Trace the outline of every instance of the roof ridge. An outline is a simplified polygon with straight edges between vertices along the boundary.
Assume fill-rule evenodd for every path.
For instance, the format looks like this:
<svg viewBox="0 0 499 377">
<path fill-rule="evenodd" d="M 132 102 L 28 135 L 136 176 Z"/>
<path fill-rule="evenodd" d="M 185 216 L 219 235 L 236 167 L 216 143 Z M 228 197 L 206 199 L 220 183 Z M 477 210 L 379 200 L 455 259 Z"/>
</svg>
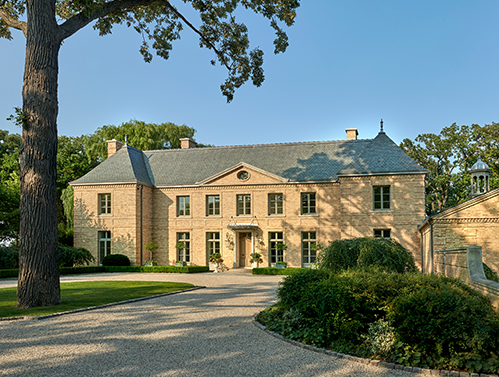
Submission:
<svg viewBox="0 0 499 377">
<path fill-rule="evenodd" d="M 325 144 L 342 143 L 346 143 L 362 141 L 365 142 L 372 141 L 375 139 L 357 139 L 355 140 L 334 140 L 314 141 L 292 142 L 261 144 L 232 145 L 224 146 L 205 147 L 199 148 L 174 148 L 168 149 L 146 150 L 142 152 L 161 152 L 186 150 L 207 150 L 220 149 L 241 148 L 264 147 L 268 147 L 284 145 L 294 145 L 317 144 Z"/>
</svg>

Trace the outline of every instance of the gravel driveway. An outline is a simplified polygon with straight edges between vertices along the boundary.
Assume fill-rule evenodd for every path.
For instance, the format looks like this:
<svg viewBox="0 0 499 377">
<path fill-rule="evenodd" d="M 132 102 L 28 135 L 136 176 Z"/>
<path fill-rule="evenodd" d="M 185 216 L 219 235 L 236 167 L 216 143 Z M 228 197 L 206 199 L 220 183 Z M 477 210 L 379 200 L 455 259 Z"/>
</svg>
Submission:
<svg viewBox="0 0 499 377">
<path fill-rule="evenodd" d="M 410 372 L 381 368 L 304 349 L 278 339 L 256 327 L 252 322 L 253 315 L 275 302 L 275 290 L 281 276 L 256 276 L 241 273 L 163 274 L 115 274 L 64 277 L 62 281 L 91 280 L 148 280 L 186 282 L 207 287 L 199 290 L 116 306 L 41 320 L 0 321 L 0 375 L 15 376 L 232 376 L 417 376 Z M 0 287 L 11 285 L 16 282 L 3 280 Z"/>
</svg>

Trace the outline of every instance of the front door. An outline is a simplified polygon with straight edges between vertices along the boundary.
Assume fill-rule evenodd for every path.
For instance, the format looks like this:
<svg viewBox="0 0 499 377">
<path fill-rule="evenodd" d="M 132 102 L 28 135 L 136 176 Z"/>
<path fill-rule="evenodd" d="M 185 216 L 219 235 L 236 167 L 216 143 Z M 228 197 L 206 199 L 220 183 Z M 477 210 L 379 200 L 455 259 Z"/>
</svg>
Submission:
<svg viewBox="0 0 499 377">
<path fill-rule="evenodd" d="M 246 267 L 250 266 L 250 254 L 252 253 L 251 249 L 252 245 L 252 232 L 243 232 L 238 234 L 238 257 L 239 263 L 238 267 Z"/>
</svg>

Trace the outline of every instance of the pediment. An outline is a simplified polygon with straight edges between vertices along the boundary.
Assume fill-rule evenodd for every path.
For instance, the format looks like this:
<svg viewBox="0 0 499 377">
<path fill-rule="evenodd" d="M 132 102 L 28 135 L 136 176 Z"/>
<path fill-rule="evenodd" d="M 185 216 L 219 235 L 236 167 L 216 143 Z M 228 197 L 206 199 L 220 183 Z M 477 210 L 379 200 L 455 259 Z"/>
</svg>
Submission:
<svg viewBox="0 0 499 377">
<path fill-rule="evenodd" d="M 287 182 L 290 180 L 243 162 L 241 162 L 233 166 L 196 183 L 200 185 L 234 185 L 257 184 L 271 184 Z"/>
</svg>

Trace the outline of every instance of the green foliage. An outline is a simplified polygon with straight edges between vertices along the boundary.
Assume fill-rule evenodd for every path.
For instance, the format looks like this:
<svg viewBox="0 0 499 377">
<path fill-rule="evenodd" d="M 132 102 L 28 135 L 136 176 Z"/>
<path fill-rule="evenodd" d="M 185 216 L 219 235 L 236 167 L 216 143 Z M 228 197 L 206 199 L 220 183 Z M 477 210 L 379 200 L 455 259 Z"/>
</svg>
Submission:
<svg viewBox="0 0 499 377">
<path fill-rule="evenodd" d="M 108 266 L 130 266 L 130 261 L 128 257 L 122 254 L 110 254 L 106 256 L 105 256 L 103 260 L 102 261 L 102 265 L 107 267 Z"/>
<path fill-rule="evenodd" d="M 141 150 L 153 150 L 179 148 L 181 147 L 180 138 L 193 138 L 196 129 L 184 125 L 178 126 L 170 122 L 161 124 L 147 123 L 141 121 L 131 120 L 118 126 L 110 125 L 105 125 L 99 128 L 92 134 L 86 137 L 87 146 L 86 151 L 88 159 L 102 161 L 107 159 L 107 153 L 108 147 L 107 140 L 116 139 L 123 142 L 127 135 L 128 144 Z"/>
<path fill-rule="evenodd" d="M 499 188 L 499 154 L 498 150 L 499 144 L 499 123 L 493 123 L 489 125 L 480 126 L 476 124 L 459 126 L 455 123 L 450 126 L 443 128 L 440 134 L 419 134 L 415 140 L 404 139 L 400 146 L 406 153 L 428 171 L 428 177 L 426 183 L 426 211 L 429 216 L 469 199 L 470 176 L 468 170 L 477 160 L 479 156 L 488 164 L 492 171 L 491 176 L 491 188 Z"/>
<path fill-rule="evenodd" d="M 290 275 L 295 274 L 303 270 L 308 270 L 310 269 L 304 268 L 291 268 L 293 267 L 285 268 L 280 268 L 280 269 L 273 267 L 261 267 L 259 268 L 253 268 L 252 270 L 252 274 L 257 275 Z"/>
<path fill-rule="evenodd" d="M 390 361 L 412 366 L 466 370 L 474 372 L 497 372 L 499 368 L 499 316 L 486 298 L 461 281 L 437 275 L 425 275 L 417 273 L 387 273 L 378 267 L 358 267 L 334 273 L 326 269 L 306 270 L 284 278 L 278 290 L 279 302 L 273 309 L 262 313 L 257 318 L 269 328 L 293 339 L 342 352 L 352 352 L 360 356 L 381 356 Z"/>
<path fill-rule="evenodd" d="M 79 248 L 63 246 L 59 246 L 59 257 L 60 267 L 73 267 L 87 265 L 96 260 L 92 255 L 87 249 L 83 248 Z"/>
<path fill-rule="evenodd" d="M 499 317 L 488 300 L 480 294 L 461 282 L 442 278 L 432 278 L 419 281 L 423 284 L 406 287 L 399 296 L 395 297 L 388 310 L 387 317 L 397 330 L 397 336 L 399 341 L 412 347 L 426 357 L 426 363 L 433 364 L 447 363 L 449 367 L 457 369 L 465 369 L 480 372 L 482 369 L 477 362 L 481 359 L 489 360 L 499 369 L 499 359 L 496 354 L 499 347 Z"/>
<path fill-rule="evenodd" d="M 484 263 L 483 262 L 483 267 L 485 275 L 488 280 L 491 280 L 499 283 L 499 277 L 496 271 L 492 270 L 489 266 Z"/>
<path fill-rule="evenodd" d="M 77 267 L 60 267 L 60 274 L 63 275 L 88 274 L 86 273 L 99 273 L 106 272 L 106 267 L 102 266 L 81 266 Z"/>
<path fill-rule="evenodd" d="M 59 244 L 64 246 L 73 247 L 74 236 L 74 232 L 72 228 L 67 229 L 64 223 L 59 223 L 58 226 L 58 242 Z"/>
<path fill-rule="evenodd" d="M 18 271 L 20 271 L 16 268 L 17 269 L 0 269 L 0 278 L 17 278 L 18 276 Z"/>
<path fill-rule="evenodd" d="M 0 269 L 17 269 L 19 266 L 19 251 L 18 247 L 0 247 Z"/>
<path fill-rule="evenodd" d="M 145 249 L 151 251 L 157 250 L 159 247 L 158 245 L 152 242 L 148 242 L 145 246 Z"/>
<path fill-rule="evenodd" d="M 391 239 L 365 237 L 348 240 L 339 240 L 332 242 L 329 246 L 324 248 L 318 257 L 318 263 L 320 268 L 324 268 L 334 272 L 340 271 L 358 266 L 377 266 L 388 272 L 413 272 L 417 271 L 414 260 L 411 254 L 397 242 Z"/>
<path fill-rule="evenodd" d="M 192 273 L 209 272 L 209 266 L 186 266 L 182 267 L 172 266 L 154 266 L 150 267 L 142 266 L 106 266 L 106 272 L 139 272 L 162 273 Z"/>
</svg>

